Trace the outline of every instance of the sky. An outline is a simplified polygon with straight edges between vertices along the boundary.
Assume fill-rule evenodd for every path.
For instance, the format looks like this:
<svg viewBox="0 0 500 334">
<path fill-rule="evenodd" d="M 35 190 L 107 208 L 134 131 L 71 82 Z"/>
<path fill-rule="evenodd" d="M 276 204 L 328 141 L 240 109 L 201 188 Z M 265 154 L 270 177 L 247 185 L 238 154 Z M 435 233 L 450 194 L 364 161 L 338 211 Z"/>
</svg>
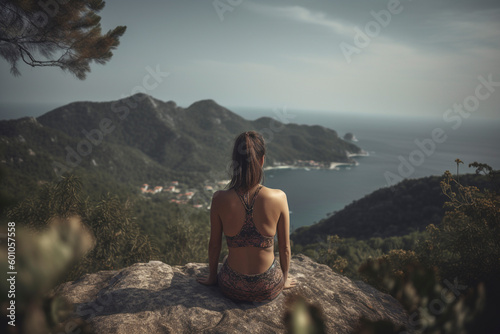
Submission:
<svg viewBox="0 0 500 334">
<path fill-rule="evenodd" d="M 498 118 L 500 111 L 500 1 L 472 0 L 433 0 L 299 1 L 291 0 L 259 1 L 255 0 L 157 1 L 108 0 L 101 13 L 103 32 L 123 24 L 127 29 L 112 59 L 105 65 L 92 64 L 92 70 L 84 82 L 57 68 L 32 68 L 20 62 L 21 77 L 12 77 L 7 62 L 0 58 L 0 119 L 25 116 L 24 105 L 40 106 L 40 115 L 54 107 L 77 101 L 111 101 L 142 91 L 160 100 L 172 100 L 184 107 L 203 99 L 211 99 L 228 108 L 282 108 L 330 112 L 396 115 L 420 115 L 441 117 L 456 104 L 467 103 L 478 117 Z"/>
</svg>

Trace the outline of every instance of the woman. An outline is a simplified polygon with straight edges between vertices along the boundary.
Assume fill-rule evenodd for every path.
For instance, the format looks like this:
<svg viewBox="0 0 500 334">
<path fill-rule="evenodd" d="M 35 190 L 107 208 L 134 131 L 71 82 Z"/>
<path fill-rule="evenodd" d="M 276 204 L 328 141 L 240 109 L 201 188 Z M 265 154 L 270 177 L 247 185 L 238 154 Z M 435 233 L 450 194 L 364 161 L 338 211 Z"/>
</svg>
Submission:
<svg viewBox="0 0 500 334">
<path fill-rule="evenodd" d="M 280 190 L 267 188 L 260 185 L 263 178 L 263 167 L 265 155 L 265 144 L 261 135 L 253 131 L 248 131 L 238 136 L 235 142 L 232 155 L 232 177 L 228 190 L 217 192 L 213 195 L 210 214 L 211 232 L 209 247 L 209 276 L 197 279 L 200 283 L 208 285 L 218 284 L 222 292 L 229 298 L 240 301 L 268 301 L 276 298 L 283 289 L 291 288 L 296 285 L 296 281 L 288 276 L 291 252 L 289 237 L 289 211 L 285 193 Z M 217 273 L 219 255 L 221 250 L 222 234 L 226 237 L 229 253 L 219 273 Z M 273 242 L 277 231 L 278 237 L 280 264 L 275 261 Z"/>
</svg>

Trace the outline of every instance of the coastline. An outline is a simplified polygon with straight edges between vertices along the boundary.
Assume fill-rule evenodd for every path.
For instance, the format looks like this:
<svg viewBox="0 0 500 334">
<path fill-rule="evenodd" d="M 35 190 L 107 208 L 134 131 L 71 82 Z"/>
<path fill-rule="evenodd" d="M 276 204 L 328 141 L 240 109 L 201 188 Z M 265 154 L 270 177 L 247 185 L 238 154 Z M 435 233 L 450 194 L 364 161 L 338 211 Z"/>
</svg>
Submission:
<svg viewBox="0 0 500 334">
<path fill-rule="evenodd" d="M 330 162 L 330 163 L 329 167 L 306 166 L 282 165 L 276 166 L 271 166 L 263 167 L 264 171 L 274 170 L 287 169 L 299 169 L 312 170 L 310 169 L 318 170 L 323 169 L 330 170 L 334 170 L 341 166 L 355 166 L 359 164 L 358 162 Z"/>
<path fill-rule="evenodd" d="M 348 158 L 355 157 L 365 157 L 370 156 L 369 152 L 363 150 L 359 153 L 354 153 L 346 152 L 348 157 Z"/>
<path fill-rule="evenodd" d="M 339 166 L 355 166 L 359 164 L 356 160 L 355 162 L 351 163 L 341 162 L 331 162 L 329 168 L 327 169 L 338 169 Z"/>
<path fill-rule="evenodd" d="M 347 157 L 353 162 L 335 162 L 325 163 L 321 166 L 315 165 L 285 165 L 283 164 L 272 166 L 263 167 L 264 171 L 275 170 L 291 169 L 318 170 L 322 169 L 331 170 L 338 170 L 342 166 L 356 166 L 360 163 L 350 158 L 355 157 L 366 157 L 370 155 L 367 151 L 362 150 L 360 153 L 351 153 L 347 151 L 346 153 Z"/>
</svg>

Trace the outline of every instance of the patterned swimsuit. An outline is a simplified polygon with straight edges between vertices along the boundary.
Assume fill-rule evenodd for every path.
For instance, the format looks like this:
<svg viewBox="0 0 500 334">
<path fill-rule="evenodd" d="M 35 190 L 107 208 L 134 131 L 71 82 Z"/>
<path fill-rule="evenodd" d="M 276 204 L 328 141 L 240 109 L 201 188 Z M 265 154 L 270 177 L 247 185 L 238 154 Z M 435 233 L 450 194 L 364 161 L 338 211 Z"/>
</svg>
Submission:
<svg viewBox="0 0 500 334">
<path fill-rule="evenodd" d="M 226 260 L 218 274 L 218 283 L 221 290 L 227 297 L 234 300 L 243 301 L 258 302 L 269 301 L 277 297 L 282 290 L 284 285 L 283 274 L 279 265 L 275 259 L 269 269 L 262 273 L 254 275 L 247 275 L 239 273 L 230 268 Z M 253 207 L 257 196 L 262 186 L 260 186 L 256 191 L 250 204 L 245 200 L 244 195 L 240 194 L 235 190 L 243 205 L 246 211 L 245 221 L 243 226 L 237 235 L 231 237 L 226 235 L 226 240 L 228 247 L 252 247 L 267 248 L 274 245 L 274 237 L 263 236 L 258 231 L 253 221 Z"/>
</svg>

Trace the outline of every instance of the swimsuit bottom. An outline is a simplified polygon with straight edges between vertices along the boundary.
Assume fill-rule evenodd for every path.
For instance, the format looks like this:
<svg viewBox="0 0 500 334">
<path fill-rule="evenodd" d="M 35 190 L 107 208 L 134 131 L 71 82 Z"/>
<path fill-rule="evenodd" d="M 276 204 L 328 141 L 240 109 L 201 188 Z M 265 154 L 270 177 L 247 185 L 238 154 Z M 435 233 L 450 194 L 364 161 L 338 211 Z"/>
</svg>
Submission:
<svg viewBox="0 0 500 334">
<path fill-rule="evenodd" d="M 275 259 L 269 269 L 263 273 L 254 275 L 245 275 L 237 272 L 230 268 L 226 260 L 218 274 L 218 284 L 223 294 L 229 298 L 238 301 L 261 302 L 270 301 L 277 297 L 282 290 L 285 282 L 282 271 Z"/>
</svg>

